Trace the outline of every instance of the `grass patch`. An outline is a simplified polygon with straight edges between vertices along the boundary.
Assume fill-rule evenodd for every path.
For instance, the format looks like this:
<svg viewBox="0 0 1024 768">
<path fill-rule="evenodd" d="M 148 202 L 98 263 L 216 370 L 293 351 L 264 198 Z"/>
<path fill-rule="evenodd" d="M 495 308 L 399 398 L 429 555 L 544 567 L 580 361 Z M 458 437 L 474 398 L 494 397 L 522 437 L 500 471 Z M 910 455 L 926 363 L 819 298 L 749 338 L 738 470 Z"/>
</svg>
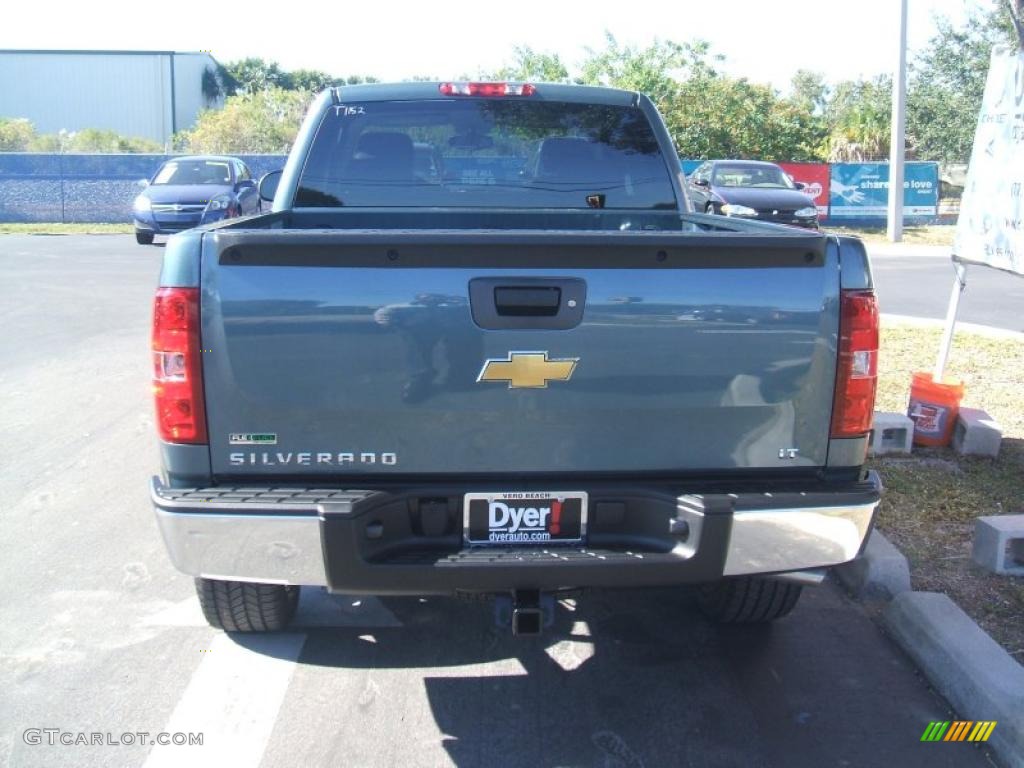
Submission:
<svg viewBox="0 0 1024 768">
<path fill-rule="evenodd" d="M 947 373 L 966 380 L 964 405 L 983 408 L 1003 426 L 1004 439 L 999 458 L 961 457 L 948 449 L 916 449 L 912 457 L 880 457 L 869 462 L 883 477 L 885 489 L 877 525 L 909 557 L 913 589 L 945 592 L 1017 659 L 1024 662 L 1024 580 L 988 574 L 972 564 L 971 553 L 975 517 L 988 515 L 1024 513 L 1024 416 L 1020 404 L 1024 358 L 1024 342 L 1010 339 L 994 339 L 967 333 L 956 334 Z M 883 327 L 881 347 L 878 409 L 906 412 L 912 371 L 931 370 L 941 335 L 939 328 Z"/>
<path fill-rule="evenodd" d="M 952 246 L 956 229 L 955 225 L 921 225 L 904 227 L 903 242 L 909 244 L 937 245 Z M 823 229 L 832 234 L 857 236 L 869 242 L 888 242 L 885 226 L 877 228 L 833 227 L 826 224 Z"/>
<path fill-rule="evenodd" d="M 132 224 L 112 223 L 58 223 L 30 222 L 28 223 L 0 223 L 0 234 L 130 234 L 134 232 L 134 228 Z"/>
<path fill-rule="evenodd" d="M 947 366 L 947 375 L 962 379 L 966 385 L 964 405 L 984 409 L 1002 425 L 1005 437 L 1024 438 L 1024 409 L 1021 405 L 1024 388 L 1024 341 L 983 336 L 957 330 Z M 878 410 L 906 412 L 912 372 L 933 370 L 943 330 L 939 328 L 922 328 L 888 323 L 883 319 L 879 365 Z"/>
</svg>

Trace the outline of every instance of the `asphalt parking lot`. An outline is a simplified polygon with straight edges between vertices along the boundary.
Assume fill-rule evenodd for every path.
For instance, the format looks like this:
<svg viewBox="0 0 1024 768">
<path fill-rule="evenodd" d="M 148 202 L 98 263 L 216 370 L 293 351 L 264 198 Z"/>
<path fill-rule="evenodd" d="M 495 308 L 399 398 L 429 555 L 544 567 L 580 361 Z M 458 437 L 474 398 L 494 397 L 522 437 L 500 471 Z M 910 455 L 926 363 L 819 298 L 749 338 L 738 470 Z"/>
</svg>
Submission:
<svg viewBox="0 0 1024 768">
<path fill-rule="evenodd" d="M 158 467 L 147 371 L 150 302 L 162 250 L 137 246 L 130 236 L 0 236 L 0 516 L 3 535 L 0 589 L 0 764 L 16 766 L 145 765 L 233 766 L 609 766 L 988 766 L 997 764 L 973 744 L 920 743 L 927 722 L 955 717 L 868 615 L 831 585 L 808 591 L 793 615 L 772 628 L 719 628 L 702 620 L 685 590 L 593 593 L 558 605 L 555 625 L 541 638 L 515 639 L 493 625 L 489 605 L 436 599 L 361 599 L 304 591 L 294 632 L 270 637 L 229 637 L 202 624 L 190 579 L 172 570 L 152 517 L 146 482 Z M 150 734 L 120 746 L 27 744 L 25 730 L 46 728 L 72 733 Z M 203 733 L 203 746 L 151 746 L 149 741 L 160 731 Z"/>
<path fill-rule="evenodd" d="M 954 273 L 947 246 L 893 246 L 886 244 L 870 243 L 868 247 L 880 305 L 883 312 L 902 315 L 935 319 L 945 319 Z M 982 266 L 968 265 L 967 270 L 967 289 L 962 295 L 959 314 L 959 321 L 990 326 L 1024 333 L 1024 314 L 1019 310 L 1024 304 L 1024 278 Z"/>
</svg>

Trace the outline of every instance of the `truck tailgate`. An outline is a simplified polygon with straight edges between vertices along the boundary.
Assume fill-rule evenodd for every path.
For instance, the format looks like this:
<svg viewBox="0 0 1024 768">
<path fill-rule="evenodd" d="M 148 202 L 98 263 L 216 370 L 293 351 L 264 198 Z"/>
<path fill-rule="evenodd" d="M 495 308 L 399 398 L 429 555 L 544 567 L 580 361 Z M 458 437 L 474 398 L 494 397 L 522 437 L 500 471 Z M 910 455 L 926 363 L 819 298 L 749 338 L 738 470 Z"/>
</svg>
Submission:
<svg viewBox="0 0 1024 768">
<path fill-rule="evenodd" d="M 204 235 L 202 263 L 202 360 L 212 465 L 216 475 L 434 474 L 713 470 L 823 466 L 826 460 L 836 363 L 839 283 L 838 247 L 824 236 L 616 232 L 272 231 L 220 230 Z"/>
</svg>

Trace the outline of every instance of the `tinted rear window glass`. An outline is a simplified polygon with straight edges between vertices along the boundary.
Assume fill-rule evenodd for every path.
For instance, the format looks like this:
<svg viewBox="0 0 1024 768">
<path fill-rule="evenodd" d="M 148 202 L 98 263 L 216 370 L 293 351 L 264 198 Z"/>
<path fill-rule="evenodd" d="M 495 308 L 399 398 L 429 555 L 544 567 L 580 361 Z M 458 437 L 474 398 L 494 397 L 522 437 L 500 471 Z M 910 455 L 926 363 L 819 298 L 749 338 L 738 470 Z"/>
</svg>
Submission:
<svg viewBox="0 0 1024 768">
<path fill-rule="evenodd" d="M 667 167 L 647 118 L 639 108 L 526 100 L 457 99 L 352 103 L 329 109 L 318 130 L 302 173 L 294 205 L 298 207 L 336 207 L 340 206 L 556 208 L 669 209 L 677 207 Z"/>
</svg>

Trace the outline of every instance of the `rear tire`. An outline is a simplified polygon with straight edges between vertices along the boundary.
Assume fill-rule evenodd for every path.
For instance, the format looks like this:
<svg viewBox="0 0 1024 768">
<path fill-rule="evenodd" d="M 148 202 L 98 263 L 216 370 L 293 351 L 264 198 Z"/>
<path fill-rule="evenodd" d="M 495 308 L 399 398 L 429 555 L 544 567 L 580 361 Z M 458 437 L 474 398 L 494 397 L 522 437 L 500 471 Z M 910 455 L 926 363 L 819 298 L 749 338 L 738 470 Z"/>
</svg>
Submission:
<svg viewBox="0 0 1024 768">
<path fill-rule="evenodd" d="M 195 578 L 195 585 L 200 604 L 206 619 L 211 626 L 230 632 L 271 632 L 285 629 L 294 615 L 299 597 L 299 587 L 280 585 Z"/>
<path fill-rule="evenodd" d="M 700 586 L 698 600 L 702 612 L 710 618 L 721 623 L 768 623 L 789 614 L 795 606 L 802 591 L 801 585 L 766 578 L 748 577 L 725 578 L 717 582 Z"/>
<path fill-rule="evenodd" d="M 135 232 L 135 238 L 138 244 L 143 245 L 151 245 L 154 240 L 154 235 L 150 233 Z"/>
</svg>

